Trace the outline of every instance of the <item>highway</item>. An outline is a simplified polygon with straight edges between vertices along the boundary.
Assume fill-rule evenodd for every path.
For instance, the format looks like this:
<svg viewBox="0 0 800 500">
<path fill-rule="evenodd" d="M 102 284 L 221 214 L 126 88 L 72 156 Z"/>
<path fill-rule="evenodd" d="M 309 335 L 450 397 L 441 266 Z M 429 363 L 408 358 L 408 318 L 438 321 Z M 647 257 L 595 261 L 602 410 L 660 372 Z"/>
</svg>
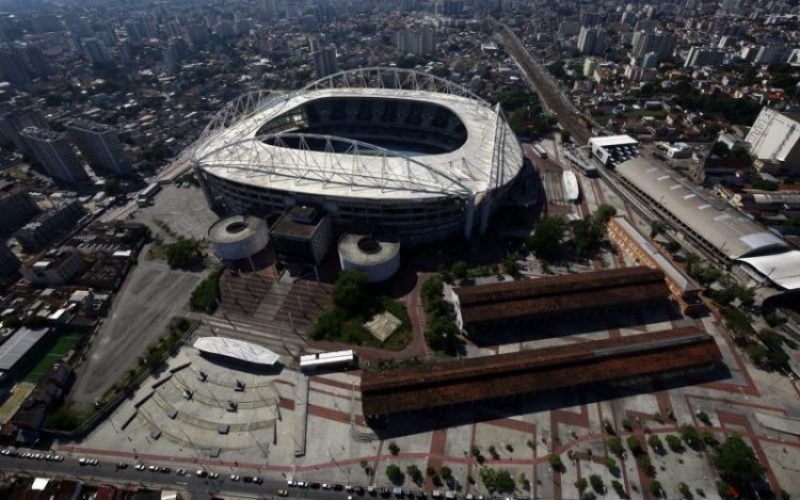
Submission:
<svg viewBox="0 0 800 500">
<path fill-rule="evenodd" d="M 174 467 L 168 472 L 134 469 L 133 464 L 128 462 L 128 468 L 119 469 L 116 462 L 100 462 L 97 466 L 79 464 L 77 457 L 66 456 L 64 461 L 35 460 L 18 457 L 0 456 L 0 471 L 6 474 L 13 472 L 23 476 L 75 479 L 85 482 L 114 484 L 119 487 L 147 487 L 157 489 L 176 489 L 184 491 L 193 499 L 206 499 L 214 496 L 237 495 L 256 498 L 278 498 L 278 489 L 288 489 L 290 497 L 326 500 L 345 500 L 349 494 L 345 491 L 299 488 L 287 488 L 285 481 L 264 478 L 261 484 L 230 480 L 230 474 L 223 474 L 219 471 L 219 478 L 198 477 L 195 469 L 186 469 L 186 475 L 178 475 Z"/>
</svg>

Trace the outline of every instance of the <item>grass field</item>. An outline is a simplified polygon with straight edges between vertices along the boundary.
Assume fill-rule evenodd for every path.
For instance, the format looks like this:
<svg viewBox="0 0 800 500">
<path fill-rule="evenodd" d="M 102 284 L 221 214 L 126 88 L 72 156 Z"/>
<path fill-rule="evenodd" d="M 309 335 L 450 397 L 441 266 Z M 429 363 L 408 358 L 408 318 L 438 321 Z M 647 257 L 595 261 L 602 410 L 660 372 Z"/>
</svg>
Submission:
<svg viewBox="0 0 800 500">
<path fill-rule="evenodd" d="M 49 350 L 33 367 L 24 380 L 36 384 L 44 376 L 51 366 L 62 359 L 64 355 L 72 349 L 81 339 L 81 335 L 73 332 L 69 332 L 60 334 Z"/>
</svg>

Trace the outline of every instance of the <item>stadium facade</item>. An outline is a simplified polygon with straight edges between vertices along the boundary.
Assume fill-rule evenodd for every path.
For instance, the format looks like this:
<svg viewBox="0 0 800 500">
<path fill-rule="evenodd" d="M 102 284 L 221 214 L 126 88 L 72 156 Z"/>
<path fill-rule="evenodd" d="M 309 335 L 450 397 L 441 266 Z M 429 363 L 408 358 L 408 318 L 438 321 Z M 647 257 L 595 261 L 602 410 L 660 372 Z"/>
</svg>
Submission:
<svg viewBox="0 0 800 500">
<path fill-rule="evenodd" d="M 394 68 L 367 68 L 336 73 L 291 93 L 258 92 L 245 95 L 227 104 L 206 127 L 192 154 L 193 169 L 211 205 L 223 204 L 229 212 L 270 218 L 295 205 L 314 205 L 326 211 L 340 230 L 389 231 L 405 244 L 437 241 L 461 232 L 466 238 L 485 231 L 494 203 L 507 192 L 523 165 L 522 151 L 499 106 L 493 106 L 459 85 L 425 73 Z"/>
</svg>

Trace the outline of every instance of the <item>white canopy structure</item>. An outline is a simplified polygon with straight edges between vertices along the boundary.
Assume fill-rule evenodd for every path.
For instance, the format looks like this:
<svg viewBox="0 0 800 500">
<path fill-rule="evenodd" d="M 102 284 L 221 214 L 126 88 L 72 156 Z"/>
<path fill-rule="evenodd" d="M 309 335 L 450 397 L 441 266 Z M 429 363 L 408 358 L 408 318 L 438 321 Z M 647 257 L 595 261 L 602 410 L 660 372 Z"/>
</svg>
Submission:
<svg viewBox="0 0 800 500">
<path fill-rule="evenodd" d="M 194 347 L 203 353 L 222 356 L 258 365 L 273 366 L 279 361 L 279 356 L 275 353 L 267 349 L 252 343 L 236 339 L 221 337 L 204 337 L 196 339 Z"/>
<path fill-rule="evenodd" d="M 747 264 L 756 270 L 762 275 L 779 287 L 786 290 L 793 290 L 800 289 L 800 251 L 796 250 L 786 251 L 788 252 L 752 257 L 746 257 L 737 259 L 738 262 L 742 262 Z"/>
</svg>

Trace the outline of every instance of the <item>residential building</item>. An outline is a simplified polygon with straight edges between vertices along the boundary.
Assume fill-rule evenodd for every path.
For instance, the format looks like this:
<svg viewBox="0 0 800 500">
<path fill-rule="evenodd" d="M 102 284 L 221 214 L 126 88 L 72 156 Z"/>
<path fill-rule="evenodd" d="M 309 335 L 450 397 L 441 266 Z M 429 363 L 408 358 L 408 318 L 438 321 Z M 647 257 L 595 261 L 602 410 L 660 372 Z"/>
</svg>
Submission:
<svg viewBox="0 0 800 500">
<path fill-rule="evenodd" d="M 605 30 L 598 28 L 592 28 L 582 27 L 579 34 L 577 48 L 582 54 L 593 55 L 604 55 L 606 48 L 606 34 Z"/>
<path fill-rule="evenodd" d="M 14 185 L 16 184 L 9 182 L 0 185 L 0 220 L 0 235 L 6 235 L 12 233 L 24 225 L 39 212 L 38 208 L 34 202 L 23 187 Z"/>
<path fill-rule="evenodd" d="M 35 127 L 43 129 L 48 129 L 48 124 L 39 112 L 35 110 L 11 110 L 0 115 L 0 144 L 13 144 L 17 151 L 22 154 L 30 154 L 31 150 L 27 142 L 21 135 L 21 131 L 28 127 Z"/>
<path fill-rule="evenodd" d="M 32 253 L 37 252 L 68 233 L 86 213 L 79 201 L 75 200 L 64 204 L 40 215 L 17 231 L 14 236 L 26 252 Z"/>
<path fill-rule="evenodd" d="M 694 46 L 690 50 L 685 60 L 684 67 L 707 66 L 715 66 L 720 65 L 724 62 L 725 52 L 719 49 Z"/>
<path fill-rule="evenodd" d="M 337 72 L 338 68 L 336 60 L 336 48 L 332 45 L 320 49 L 312 54 L 317 77 L 322 78 Z"/>
<path fill-rule="evenodd" d="M 409 54 L 420 56 L 428 55 L 434 53 L 436 48 L 436 34 L 435 30 L 428 28 L 423 29 L 403 30 L 396 33 L 396 42 L 399 52 L 404 55 Z"/>
<path fill-rule="evenodd" d="M 38 260 L 23 270 L 23 275 L 31 284 L 51 286 L 56 285 L 63 285 L 67 283 L 82 271 L 86 263 L 81 254 L 77 249 L 70 247 L 62 247 L 48 252 L 46 256 Z"/>
<path fill-rule="evenodd" d="M 634 33 L 632 42 L 633 46 L 632 55 L 638 58 L 643 58 L 646 54 L 654 52 L 659 60 L 663 60 L 671 55 L 674 47 L 674 41 L 671 35 L 664 33 L 650 33 L 642 31 Z"/>
<path fill-rule="evenodd" d="M 55 179 L 70 183 L 79 183 L 88 181 L 88 176 L 82 164 L 68 140 L 66 134 L 34 127 L 27 127 L 20 134 L 26 141 L 33 154 L 49 175 Z"/>
<path fill-rule="evenodd" d="M 134 172 L 133 168 L 123 149 L 116 130 L 111 126 L 87 120 L 80 119 L 69 122 L 66 127 L 75 142 L 93 169 L 99 169 L 121 175 L 129 175 Z"/>
<path fill-rule="evenodd" d="M 93 65 L 105 65 L 111 63 L 113 59 L 112 55 L 105 43 L 101 40 L 94 37 L 81 39 L 81 43 L 82 51 L 85 58 Z"/>
<path fill-rule="evenodd" d="M 15 255 L 4 243 L 0 242 L 0 276 L 6 276 L 15 273 L 19 268 L 21 264 L 19 260 Z"/>
</svg>

